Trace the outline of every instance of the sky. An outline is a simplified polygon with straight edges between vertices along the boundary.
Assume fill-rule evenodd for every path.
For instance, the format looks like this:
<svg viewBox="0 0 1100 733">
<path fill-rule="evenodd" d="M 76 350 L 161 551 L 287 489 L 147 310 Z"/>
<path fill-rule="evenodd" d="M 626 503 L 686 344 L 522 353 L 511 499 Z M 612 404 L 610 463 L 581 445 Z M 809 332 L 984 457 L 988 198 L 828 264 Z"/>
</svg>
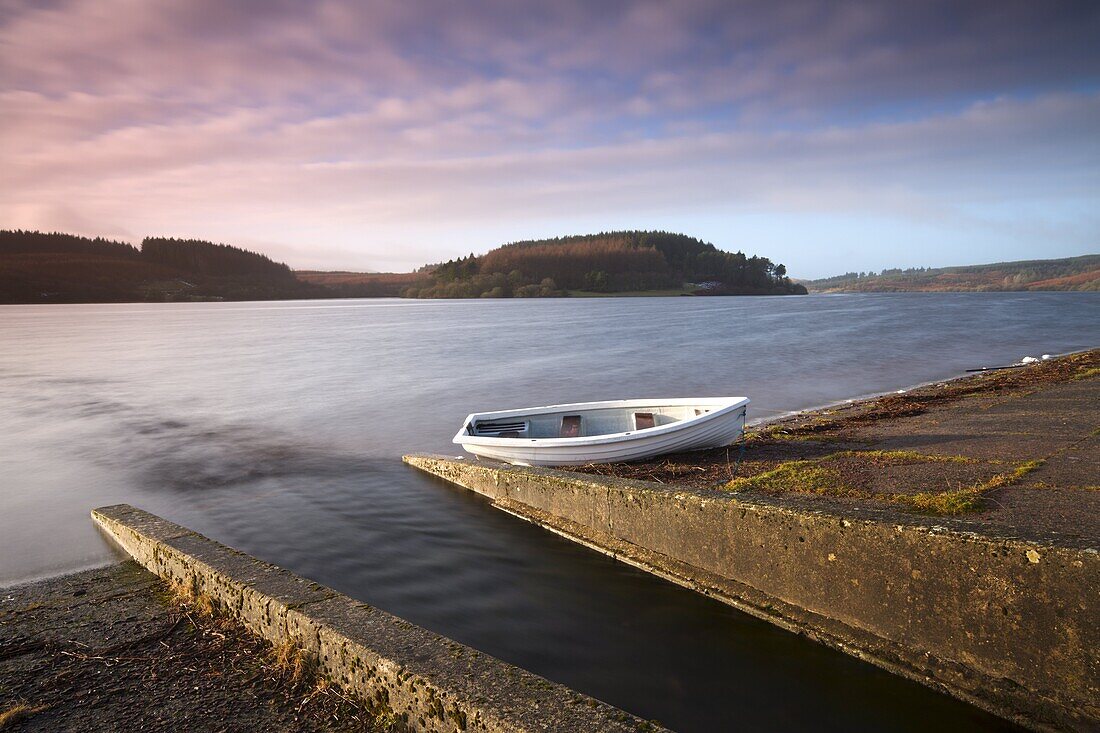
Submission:
<svg viewBox="0 0 1100 733">
<path fill-rule="evenodd" d="M 851 271 L 1057 257 L 1100 252 L 1100 3 L 1029 0 L 886 2 L 640 2 L 552 0 L 345 2 L 81 0 L 0 1 L 0 228 L 41 229 L 137 241 L 149 235 L 203 238 L 259 250 L 296 268 L 402 271 L 516 240 L 621 229 L 671 230 L 784 263 L 793 277 L 813 278 Z"/>
</svg>

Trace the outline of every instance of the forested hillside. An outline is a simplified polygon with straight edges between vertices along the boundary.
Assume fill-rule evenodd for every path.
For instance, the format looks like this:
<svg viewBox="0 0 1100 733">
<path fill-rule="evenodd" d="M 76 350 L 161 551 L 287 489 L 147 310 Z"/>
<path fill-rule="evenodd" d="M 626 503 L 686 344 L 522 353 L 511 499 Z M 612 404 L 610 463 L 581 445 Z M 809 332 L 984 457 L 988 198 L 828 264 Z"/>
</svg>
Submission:
<svg viewBox="0 0 1100 733">
<path fill-rule="evenodd" d="M 261 255 L 234 247 L 199 241 L 149 238 L 143 241 L 140 249 L 126 243 L 98 238 L 93 239 L 66 234 L 16 230 L 0 232 L 0 303 L 107 302 L 185 300 L 236 300 L 325 296 L 326 290 L 300 282 L 286 266 Z"/>
<path fill-rule="evenodd" d="M 834 277 L 802 282 L 811 292 L 942 292 L 963 291 L 1100 290 L 1100 255 L 1088 255 L 1072 258 L 1007 262 L 982 265 L 941 268 L 890 269 L 879 272 L 852 272 Z"/>
<path fill-rule="evenodd" d="M 684 235 L 664 232 L 625 231 L 511 243 L 479 256 L 471 255 L 427 268 L 432 279 L 428 286 L 407 288 L 405 297 L 436 298 L 505 297 L 553 297 L 577 292 L 604 293 L 678 290 L 703 295 L 748 294 L 782 294 L 805 293 L 805 289 L 789 280 L 784 266 L 775 264 L 765 258 L 721 251 L 713 245 Z"/>
</svg>

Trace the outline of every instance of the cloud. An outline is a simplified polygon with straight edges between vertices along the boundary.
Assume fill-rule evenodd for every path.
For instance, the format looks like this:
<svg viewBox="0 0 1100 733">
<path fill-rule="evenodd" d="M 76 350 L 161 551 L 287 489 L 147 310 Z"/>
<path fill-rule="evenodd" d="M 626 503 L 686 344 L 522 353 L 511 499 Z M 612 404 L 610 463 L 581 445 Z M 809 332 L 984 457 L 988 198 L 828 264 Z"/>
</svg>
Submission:
<svg viewBox="0 0 1100 733">
<path fill-rule="evenodd" d="M 232 241 L 266 242 L 300 265 L 379 267 L 379 261 L 410 266 L 533 228 L 562 234 L 589 221 L 666 222 L 690 231 L 692 221 L 771 214 L 779 231 L 783 216 L 833 213 L 903 226 L 919 221 L 961 228 L 984 226 L 996 206 L 1068 208 L 1097 201 L 1099 164 L 1100 8 L 1093 3 L 914 3 L 910 4 L 727 2 L 386 3 L 194 2 L 170 6 L 125 0 L 8 3 L 0 12 L 0 147 L 6 170 L 0 185 L 0 225 L 203 236 Z"/>
</svg>

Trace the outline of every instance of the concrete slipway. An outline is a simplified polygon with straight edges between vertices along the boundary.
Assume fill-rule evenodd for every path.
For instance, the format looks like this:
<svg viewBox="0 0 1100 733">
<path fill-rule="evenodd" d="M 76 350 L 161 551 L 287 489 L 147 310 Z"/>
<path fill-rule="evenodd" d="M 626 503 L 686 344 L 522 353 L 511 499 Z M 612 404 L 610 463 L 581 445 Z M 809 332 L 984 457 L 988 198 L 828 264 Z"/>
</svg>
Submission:
<svg viewBox="0 0 1100 733">
<path fill-rule="evenodd" d="M 681 477 L 728 466 L 724 455 L 687 454 L 647 466 L 623 465 L 619 473 L 660 477 L 668 483 L 570 471 L 515 466 L 443 456 L 408 455 L 405 463 L 489 498 L 496 507 L 604 553 L 725 602 L 778 625 L 1036 729 L 1100 729 L 1100 555 L 1097 550 L 1100 377 L 1095 350 L 1026 371 L 929 386 L 908 396 L 802 416 L 779 446 L 751 448 L 749 452 L 789 451 L 775 476 L 798 477 L 795 469 L 857 463 L 869 489 L 856 500 L 849 485 L 842 496 L 829 496 L 828 484 L 778 490 L 770 483 L 690 486 Z M 891 488 L 915 477 L 924 485 L 955 471 L 979 480 L 973 487 L 984 510 L 953 516 L 937 516 L 913 510 L 913 494 Z M 699 464 L 698 471 L 682 472 L 683 464 Z M 730 490 L 764 484 L 769 490 Z"/>
</svg>

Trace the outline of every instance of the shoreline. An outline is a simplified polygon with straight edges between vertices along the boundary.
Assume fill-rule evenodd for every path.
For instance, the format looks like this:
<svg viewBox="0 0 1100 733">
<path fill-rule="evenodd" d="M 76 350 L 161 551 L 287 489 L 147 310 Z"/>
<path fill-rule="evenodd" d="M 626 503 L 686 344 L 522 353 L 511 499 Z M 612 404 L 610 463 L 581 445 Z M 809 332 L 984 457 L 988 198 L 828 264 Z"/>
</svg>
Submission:
<svg viewBox="0 0 1100 733">
<path fill-rule="evenodd" d="M 966 372 L 952 376 L 905 385 L 895 390 L 867 393 L 795 410 L 779 413 L 771 417 L 754 419 L 747 422 L 746 427 L 763 427 L 773 423 L 795 418 L 810 413 L 819 413 L 839 408 L 847 407 L 899 394 L 904 394 L 928 388 L 946 386 L 950 383 L 982 376 L 993 372 L 993 368 L 983 372 Z M 1093 346 L 1050 355 L 1051 359 L 1043 359 L 1039 363 L 1100 350 L 1100 346 Z M 854 293 L 829 293 L 829 295 L 848 295 Z"/>
<path fill-rule="evenodd" d="M 83 300 L 47 302 L 39 301 L 0 302 L 0 306 L 117 305 L 171 305 L 205 303 L 246 303 L 321 302 L 341 300 L 377 300 L 423 302 L 531 301 L 596 300 L 612 298 L 636 299 L 641 298 L 675 299 L 686 296 L 694 298 L 768 298 L 792 296 L 810 297 L 885 296 L 931 296 L 954 295 L 995 296 L 1014 295 L 1059 294 L 1077 297 L 1094 292 L 1086 291 L 1049 289 L 1045 290 L 939 290 L 920 291 L 910 290 L 862 292 L 858 291 L 831 292 L 827 291 L 810 291 L 806 293 L 767 293 L 711 294 L 701 295 L 689 292 L 667 292 L 659 291 L 652 294 L 645 294 L 634 291 L 626 291 L 619 293 L 579 293 L 562 296 L 528 297 L 413 298 L 396 295 L 348 296 L 343 294 L 321 297 L 316 296 L 267 299 L 234 299 L 218 297 L 202 298 L 191 300 Z"/>
</svg>

